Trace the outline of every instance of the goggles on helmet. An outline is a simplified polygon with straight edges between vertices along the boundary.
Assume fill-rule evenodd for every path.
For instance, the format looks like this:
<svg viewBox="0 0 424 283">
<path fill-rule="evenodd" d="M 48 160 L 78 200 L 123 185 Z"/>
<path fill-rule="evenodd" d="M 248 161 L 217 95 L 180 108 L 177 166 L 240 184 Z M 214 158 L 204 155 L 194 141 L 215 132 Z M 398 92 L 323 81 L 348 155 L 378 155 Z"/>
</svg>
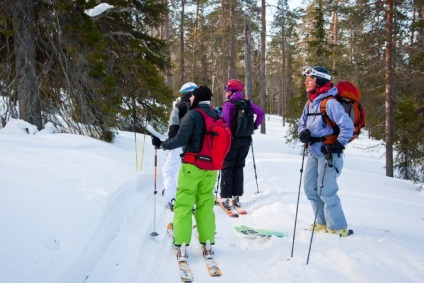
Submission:
<svg viewBox="0 0 424 283">
<path fill-rule="evenodd" d="M 198 87 L 194 86 L 189 86 L 191 87 L 188 87 L 184 89 L 179 91 L 182 95 L 183 94 L 194 90 Z"/>
<path fill-rule="evenodd" d="M 227 85 L 224 87 L 225 91 L 225 92 L 229 92 L 232 91 L 231 87 Z"/>
<path fill-rule="evenodd" d="M 331 75 L 327 74 L 317 71 L 311 67 L 309 66 L 307 66 L 303 68 L 303 70 L 302 75 L 307 76 L 314 76 L 322 78 L 329 80 L 331 80 Z"/>
</svg>

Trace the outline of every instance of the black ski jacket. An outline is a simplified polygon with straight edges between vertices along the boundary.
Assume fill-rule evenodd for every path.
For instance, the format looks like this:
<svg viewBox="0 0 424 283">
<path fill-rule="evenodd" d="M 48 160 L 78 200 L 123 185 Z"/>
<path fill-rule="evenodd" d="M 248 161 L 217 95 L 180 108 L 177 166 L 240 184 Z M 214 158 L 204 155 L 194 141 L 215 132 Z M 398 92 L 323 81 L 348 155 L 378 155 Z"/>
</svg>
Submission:
<svg viewBox="0 0 424 283">
<path fill-rule="evenodd" d="M 161 147 L 166 150 L 174 149 L 179 147 L 183 147 L 183 152 L 200 152 L 202 146 L 205 128 L 205 124 L 201 115 L 196 109 L 196 108 L 200 108 L 206 112 L 210 116 L 214 118 L 218 117 L 216 112 L 212 110 L 209 101 L 203 101 L 198 104 L 195 109 L 190 110 L 183 118 L 178 132 L 175 137 L 165 140 L 167 141 L 162 142 Z"/>
</svg>

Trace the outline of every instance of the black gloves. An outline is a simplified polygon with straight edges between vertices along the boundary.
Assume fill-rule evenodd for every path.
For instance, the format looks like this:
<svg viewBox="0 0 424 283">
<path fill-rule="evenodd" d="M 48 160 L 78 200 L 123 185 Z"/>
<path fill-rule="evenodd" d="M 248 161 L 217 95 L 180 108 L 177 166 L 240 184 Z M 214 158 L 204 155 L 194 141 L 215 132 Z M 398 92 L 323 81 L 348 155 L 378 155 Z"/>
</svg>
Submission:
<svg viewBox="0 0 424 283">
<path fill-rule="evenodd" d="M 160 148 L 162 142 L 161 141 L 159 138 L 153 135 L 151 137 L 152 141 L 152 145 L 156 147 L 156 148 Z"/>
<path fill-rule="evenodd" d="M 337 139 L 336 142 L 333 144 L 324 144 L 321 148 L 321 152 L 325 155 L 327 155 L 329 153 L 342 153 L 345 148 Z"/>
<path fill-rule="evenodd" d="M 308 143 L 310 139 L 311 133 L 309 129 L 306 129 L 304 130 L 299 133 L 299 138 L 302 143 Z"/>
</svg>

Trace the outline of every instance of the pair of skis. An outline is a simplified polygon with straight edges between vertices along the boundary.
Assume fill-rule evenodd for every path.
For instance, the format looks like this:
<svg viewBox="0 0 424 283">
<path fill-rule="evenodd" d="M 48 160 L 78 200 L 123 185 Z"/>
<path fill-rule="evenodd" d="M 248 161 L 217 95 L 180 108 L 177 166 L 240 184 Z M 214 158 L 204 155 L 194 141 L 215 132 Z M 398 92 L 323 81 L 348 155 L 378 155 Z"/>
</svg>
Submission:
<svg viewBox="0 0 424 283">
<path fill-rule="evenodd" d="M 181 282 L 194 282 L 194 277 L 188 262 L 186 261 L 182 261 L 178 260 L 178 266 L 179 266 Z M 214 259 L 210 257 L 205 257 L 204 247 L 205 246 L 201 245 L 201 249 L 208 271 L 209 275 L 214 277 L 217 276 L 221 276 L 222 274 L 221 270 L 219 269 L 218 265 Z M 171 239 L 174 251 L 175 251 L 177 258 L 178 256 L 178 249 L 174 244 L 174 234 L 173 227 L 172 223 L 169 223 L 167 227 L 167 232 Z"/>
<path fill-rule="evenodd" d="M 221 201 L 216 201 L 216 205 L 217 204 L 225 211 L 228 216 L 234 218 L 238 218 L 240 214 L 241 215 L 246 215 L 247 213 L 247 211 L 237 206 L 232 205 L 231 208 L 232 209 L 227 209 L 222 203 Z"/>
<path fill-rule="evenodd" d="M 252 228 L 245 225 L 240 225 L 242 226 L 235 227 L 235 230 L 240 233 L 247 236 L 251 236 L 272 237 L 270 236 L 284 237 L 289 236 L 285 233 L 271 230 L 261 229 Z M 226 208 L 221 201 L 216 201 L 217 204 L 225 211 L 227 215 L 234 218 L 238 218 L 240 214 L 243 215 L 247 214 L 247 211 L 237 206 L 232 205 L 230 209 Z"/>
</svg>

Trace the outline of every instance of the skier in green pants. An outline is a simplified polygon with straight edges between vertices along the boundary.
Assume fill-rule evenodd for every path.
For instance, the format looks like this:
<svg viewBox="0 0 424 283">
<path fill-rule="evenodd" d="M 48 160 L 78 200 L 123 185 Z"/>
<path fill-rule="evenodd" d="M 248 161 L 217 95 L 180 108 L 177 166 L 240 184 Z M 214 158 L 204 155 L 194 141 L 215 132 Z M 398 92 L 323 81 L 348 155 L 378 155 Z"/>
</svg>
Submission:
<svg viewBox="0 0 424 283">
<path fill-rule="evenodd" d="M 176 199 L 174 207 L 174 219 L 173 223 L 174 233 L 174 245 L 177 247 L 184 247 L 190 244 L 192 232 L 192 208 L 196 203 L 196 211 L 195 215 L 197 226 L 199 233 L 199 240 L 201 244 L 205 245 L 204 250 L 206 256 L 212 255 L 211 245 L 215 244 L 215 231 L 216 227 L 215 222 L 213 189 L 215 184 L 217 174 L 217 170 L 203 170 L 192 164 L 183 162 L 180 168 L 178 179 L 178 186 L 176 194 Z M 178 132 L 175 137 L 162 141 L 158 138 L 152 135 L 152 144 L 157 148 L 161 148 L 167 150 L 177 148 L 183 146 L 183 153 L 192 152 L 199 152 L 202 148 L 203 139 L 205 132 L 205 127 L 202 115 L 193 109 L 200 108 L 213 118 L 218 118 L 217 113 L 213 111 L 210 105 L 212 94 L 211 90 L 206 86 L 200 86 L 194 90 L 190 100 L 190 110 L 183 118 Z M 181 250 L 180 256 L 185 258 L 185 252 Z"/>
<path fill-rule="evenodd" d="M 182 168 L 179 173 L 179 179 L 176 197 L 176 202 L 174 208 L 174 220 L 173 220 L 175 236 L 175 244 L 178 245 L 184 242 L 188 245 L 190 243 L 192 232 L 192 208 L 196 202 L 196 211 L 195 215 L 200 243 L 205 244 L 208 239 L 214 245 L 215 225 L 215 216 L 213 210 L 215 202 L 213 196 L 213 188 L 216 181 L 217 171 L 203 170 L 194 165 L 187 163 L 183 163 Z"/>
</svg>

